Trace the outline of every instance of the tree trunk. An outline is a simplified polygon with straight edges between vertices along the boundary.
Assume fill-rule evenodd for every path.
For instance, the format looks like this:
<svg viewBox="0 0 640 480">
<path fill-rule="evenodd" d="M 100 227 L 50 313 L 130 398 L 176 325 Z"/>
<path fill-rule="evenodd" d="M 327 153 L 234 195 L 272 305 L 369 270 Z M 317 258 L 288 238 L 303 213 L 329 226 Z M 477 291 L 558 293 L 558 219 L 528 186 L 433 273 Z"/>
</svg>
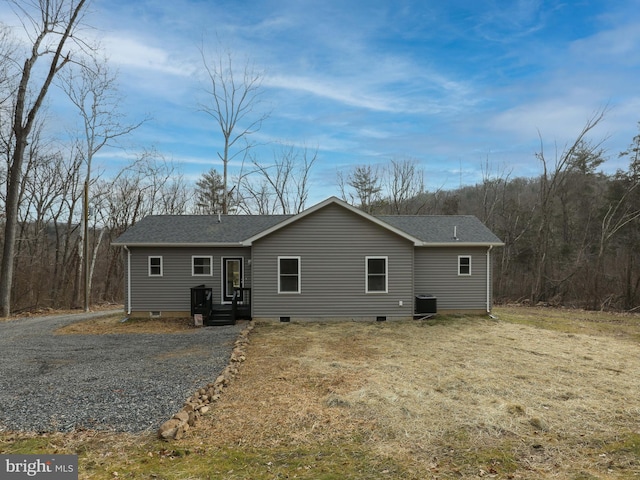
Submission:
<svg viewBox="0 0 640 480">
<path fill-rule="evenodd" d="M 13 154 L 12 165 L 8 177 L 6 203 L 6 219 L 4 236 L 3 257 L 2 267 L 0 271 L 0 315 L 3 317 L 9 317 L 11 312 L 11 296 L 13 280 L 14 260 L 18 215 L 18 211 L 21 171 L 26 143 L 26 139 L 17 143 Z"/>
<path fill-rule="evenodd" d="M 93 254 L 91 258 L 91 263 L 90 267 L 88 271 L 87 282 L 87 296 L 86 307 L 88 312 L 88 306 L 90 302 L 92 287 L 93 276 L 97 257 L 98 253 L 104 234 L 104 228 L 102 228 L 99 235 L 93 250 Z"/>
</svg>

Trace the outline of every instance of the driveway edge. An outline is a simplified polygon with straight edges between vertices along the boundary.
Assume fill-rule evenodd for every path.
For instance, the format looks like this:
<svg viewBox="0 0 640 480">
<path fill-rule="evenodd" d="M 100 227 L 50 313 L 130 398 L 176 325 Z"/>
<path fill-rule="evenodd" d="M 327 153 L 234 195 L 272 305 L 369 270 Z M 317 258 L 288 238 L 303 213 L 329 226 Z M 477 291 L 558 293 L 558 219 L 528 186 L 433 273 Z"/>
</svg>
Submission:
<svg viewBox="0 0 640 480">
<path fill-rule="evenodd" d="M 240 332 L 238 338 L 234 343 L 234 347 L 230 356 L 228 364 L 214 382 L 208 384 L 187 398 L 182 408 L 168 420 L 159 427 L 157 434 L 159 438 L 167 441 L 183 439 L 190 428 L 196 427 L 200 417 L 209 411 L 211 405 L 218 401 L 224 389 L 238 373 L 240 364 L 246 360 L 246 346 L 249 342 L 249 335 L 255 326 L 254 321 L 250 321 L 248 325 Z"/>
</svg>

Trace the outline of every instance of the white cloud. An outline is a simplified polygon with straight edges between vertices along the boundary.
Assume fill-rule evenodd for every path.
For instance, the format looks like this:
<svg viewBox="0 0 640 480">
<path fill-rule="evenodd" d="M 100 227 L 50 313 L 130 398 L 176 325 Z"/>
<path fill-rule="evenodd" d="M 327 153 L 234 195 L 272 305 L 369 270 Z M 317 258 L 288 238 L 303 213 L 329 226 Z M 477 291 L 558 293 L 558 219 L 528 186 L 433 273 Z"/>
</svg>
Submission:
<svg viewBox="0 0 640 480">
<path fill-rule="evenodd" d="M 176 59 L 175 55 L 165 49 L 150 45 L 146 43 L 141 39 L 135 38 L 126 32 L 116 32 L 106 35 L 103 39 L 103 43 L 110 59 L 114 63 L 123 67 L 179 76 L 188 76 L 192 74 L 193 70 Z"/>
</svg>

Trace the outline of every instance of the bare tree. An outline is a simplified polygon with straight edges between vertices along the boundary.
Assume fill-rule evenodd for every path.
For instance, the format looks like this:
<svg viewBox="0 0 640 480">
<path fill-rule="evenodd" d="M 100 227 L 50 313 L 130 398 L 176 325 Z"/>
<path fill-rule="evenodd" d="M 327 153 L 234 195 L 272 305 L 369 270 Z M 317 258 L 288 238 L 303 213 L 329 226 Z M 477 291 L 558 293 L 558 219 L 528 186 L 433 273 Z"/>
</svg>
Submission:
<svg viewBox="0 0 640 480">
<path fill-rule="evenodd" d="M 105 228 L 109 240 L 115 239 L 129 227 L 136 224 L 144 216 L 156 214 L 182 214 L 186 212 L 187 192 L 185 184 L 172 163 L 153 150 L 139 153 L 133 164 L 124 169 L 113 179 L 101 182 L 96 186 L 97 193 L 94 200 L 97 216 L 101 219 L 99 223 Z M 109 252 L 106 262 L 102 296 L 110 298 L 118 295 L 123 290 L 119 287 L 122 283 L 120 252 L 112 248 Z"/>
<path fill-rule="evenodd" d="M 390 214 L 420 214 L 426 204 L 426 201 L 416 202 L 425 191 L 424 180 L 424 170 L 420 168 L 417 161 L 412 159 L 392 159 L 386 170 L 385 180 L 389 197 Z"/>
<path fill-rule="evenodd" d="M 555 161 L 551 164 L 545 154 L 542 139 L 540 137 L 540 150 L 536 155 L 542 166 L 543 170 L 540 180 L 540 188 L 539 192 L 536 241 L 534 245 L 534 279 L 531 291 L 531 301 L 535 302 L 545 299 L 549 295 L 548 274 L 548 268 L 551 263 L 550 247 L 552 238 L 551 231 L 553 207 L 559 191 L 567 179 L 569 173 L 573 167 L 577 152 L 584 149 L 586 137 L 601 121 L 604 117 L 606 109 L 602 109 L 593 114 L 587 121 L 574 142 L 559 153 L 555 154 Z M 599 149 L 600 144 L 589 144 L 588 149 L 594 152 Z"/>
<path fill-rule="evenodd" d="M 187 185 L 182 174 L 178 173 L 174 170 L 170 178 L 163 186 L 161 194 L 157 200 L 158 211 L 167 215 L 179 215 L 186 214 L 189 209 L 190 197 Z"/>
<path fill-rule="evenodd" d="M 83 226 L 78 251 L 79 260 L 78 264 L 79 276 L 84 272 L 84 309 L 88 312 L 93 269 L 89 268 L 88 227 L 89 188 L 91 181 L 92 165 L 94 157 L 103 147 L 113 144 L 118 138 L 129 134 L 140 126 L 143 121 L 132 124 L 126 121 L 120 109 L 122 99 L 118 91 L 116 74 L 109 70 L 106 60 L 102 60 L 92 57 L 89 64 L 81 65 L 76 69 L 70 68 L 60 78 L 62 88 L 76 107 L 82 123 L 81 128 L 82 134 L 78 140 L 86 168 L 84 187 L 83 218 Z M 95 257 L 90 261 L 95 265 Z"/>
<path fill-rule="evenodd" d="M 493 169 L 488 157 L 481 166 L 482 176 L 482 182 L 480 186 L 481 200 L 479 203 L 482 207 L 482 212 L 479 217 L 489 228 L 493 224 L 495 213 L 498 207 L 506 185 L 507 185 L 513 169 L 507 170 L 505 166 L 496 174 L 493 173 Z"/>
<path fill-rule="evenodd" d="M 13 276 L 13 262 L 17 228 L 17 217 L 23 164 L 29 136 L 54 78 L 73 58 L 72 49 L 86 49 L 86 44 L 78 37 L 74 35 L 82 16 L 85 0 L 19 0 L 11 2 L 31 42 L 30 49 L 23 62 L 14 57 L 15 64 L 20 66 L 18 87 L 15 93 L 12 115 L 12 149 L 7 177 L 6 216 L 4 242 L 0 275 L 0 316 L 9 316 L 11 312 L 11 295 Z M 36 66 L 42 62 L 47 62 L 43 69 L 46 73 L 43 78 L 34 77 Z"/>
<path fill-rule="evenodd" d="M 592 304 L 593 308 L 602 307 L 599 288 L 600 284 L 600 279 L 604 277 L 603 267 L 604 258 L 608 245 L 611 240 L 618 232 L 629 224 L 640 218 L 640 209 L 634 207 L 630 205 L 629 198 L 640 185 L 640 181 L 636 179 L 627 182 L 620 198 L 614 203 L 610 203 L 602 219 L 598 249 L 593 277 Z"/>
<path fill-rule="evenodd" d="M 113 146 L 115 141 L 119 138 L 127 135 L 142 125 L 145 120 L 132 123 L 127 121 L 121 109 L 123 99 L 119 92 L 117 82 L 117 74 L 109 69 L 106 59 L 99 59 L 92 57 L 89 64 L 81 65 L 76 69 L 70 69 L 64 74 L 59 77 L 62 88 L 76 108 L 81 119 L 81 128 L 82 134 L 79 138 L 83 145 L 82 150 L 87 171 L 86 178 L 88 182 L 91 178 L 91 168 L 94 157 L 104 146 Z"/>
<path fill-rule="evenodd" d="M 262 177 L 252 178 L 249 176 L 244 176 L 241 180 L 241 201 L 238 202 L 239 209 L 245 214 L 269 215 L 273 213 L 272 194 L 271 186 L 266 178 Z"/>
<path fill-rule="evenodd" d="M 73 295 L 69 297 L 69 286 L 73 283 L 68 279 L 73 278 L 73 273 L 79 270 L 74 268 L 77 257 L 75 253 L 77 245 L 75 238 L 81 230 L 79 220 L 75 213 L 83 192 L 82 186 L 82 157 L 73 144 L 59 164 L 56 164 L 56 171 L 53 175 L 62 180 L 61 188 L 62 192 L 59 201 L 54 203 L 51 214 L 51 221 L 54 232 L 54 248 L 55 252 L 53 260 L 55 268 L 52 277 L 52 282 L 50 290 L 50 297 L 54 305 L 71 305 L 72 299 L 76 299 L 80 286 L 76 282 L 73 286 Z"/>
<path fill-rule="evenodd" d="M 61 193 L 60 179 L 55 173 L 55 165 L 62 156 L 43 135 L 42 125 L 39 121 L 29 138 L 29 144 L 27 149 L 25 170 L 20 187 L 16 242 L 14 254 L 14 265 L 20 266 L 13 278 L 13 297 L 18 296 L 22 302 L 36 307 L 47 300 L 45 296 L 48 290 L 46 285 L 50 278 L 48 257 L 49 253 L 48 230 L 50 218 L 50 209 Z"/>
<path fill-rule="evenodd" d="M 223 180 L 222 213 L 227 215 L 229 194 L 228 177 L 228 169 L 230 161 L 250 148 L 249 137 L 260 129 L 263 121 L 268 117 L 268 113 L 259 112 L 257 108 L 260 101 L 261 89 L 263 74 L 247 61 L 240 69 L 239 75 L 231 53 L 227 51 L 214 59 L 209 59 L 202 48 L 201 55 L 207 78 L 208 86 L 206 90 L 208 101 L 200 104 L 200 110 L 212 117 L 218 126 L 223 137 L 223 145 L 222 150 L 218 155 L 223 165 Z"/>
<path fill-rule="evenodd" d="M 306 147 L 299 149 L 292 145 L 281 145 L 280 151 L 274 151 L 274 161 L 269 164 L 262 163 L 254 158 L 252 162 L 255 168 L 254 175 L 250 175 L 243 178 L 242 185 L 243 195 L 246 199 L 242 202 L 244 210 L 252 210 L 252 203 L 255 203 L 259 212 L 266 213 L 298 214 L 305 209 L 309 193 L 309 176 L 312 168 L 317 159 L 317 149 L 311 151 Z"/>
</svg>

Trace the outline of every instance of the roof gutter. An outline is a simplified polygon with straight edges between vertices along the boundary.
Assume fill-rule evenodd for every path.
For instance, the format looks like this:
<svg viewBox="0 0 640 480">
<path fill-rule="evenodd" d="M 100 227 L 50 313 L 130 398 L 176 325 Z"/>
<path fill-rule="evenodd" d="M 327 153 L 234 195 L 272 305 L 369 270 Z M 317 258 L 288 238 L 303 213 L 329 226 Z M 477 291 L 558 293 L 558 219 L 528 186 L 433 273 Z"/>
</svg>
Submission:
<svg viewBox="0 0 640 480">
<path fill-rule="evenodd" d="M 127 312 L 126 310 L 127 315 L 131 315 L 131 253 L 127 245 L 122 245 L 127 252 Z"/>
<path fill-rule="evenodd" d="M 216 243 L 190 243 L 186 242 L 170 243 L 146 242 L 125 244 L 116 242 L 111 243 L 112 246 L 125 248 L 129 245 L 135 247 L 167 247 L 190 248 L 204 247 L 208 248 L 223 247 L 249 247 L 253 245 L 251 239 L 238 242 Z M 458 242 L 454 241 L 442 242 L 422 242 L 414 241 L 414 246 L 419 247 L 497 247 L 504 246 L 503 242 Z"/>
</svg>

